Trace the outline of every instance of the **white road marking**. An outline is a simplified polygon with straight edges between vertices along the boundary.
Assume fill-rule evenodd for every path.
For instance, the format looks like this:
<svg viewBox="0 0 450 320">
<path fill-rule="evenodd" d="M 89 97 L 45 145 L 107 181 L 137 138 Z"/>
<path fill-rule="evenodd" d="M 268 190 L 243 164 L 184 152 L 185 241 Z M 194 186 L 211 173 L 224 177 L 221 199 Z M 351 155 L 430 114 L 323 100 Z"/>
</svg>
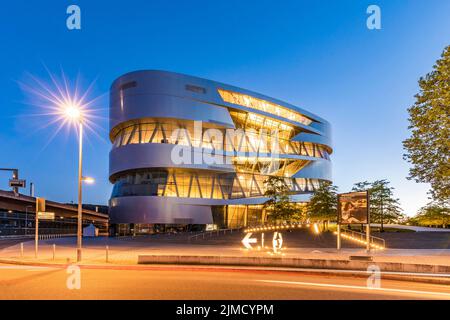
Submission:
<svg viewBox="0 0 450 320">
<path fill-rule="evenodd" d="M 53 269 L 55 268 L 44 267 L 38 266 L 32 267 L 34 266 L 26 266 L 18 265 L 16 266 L 0 266 L 0 269 L 12 270 L 16 270 L 35 271 L 41 271 Z"/>
<path fill-rule="evenodd" d="M 254 280 L 260 282 L 270 283 L 287 284 L 303 286 L 323 287 L 334 288 L 349 289 L 364 290 L 374 292 L 390 292 L 411 294 L 428 295 L 444 296 L 450 299 L 450 293 L 432 292 L 424 291 L 410 290 L 390 288 L 371 288 L 363 286 L 342 285 L 334 284 L 315 283 L 305 282 L 284 281 L 272 280 Z"/>
</svg>

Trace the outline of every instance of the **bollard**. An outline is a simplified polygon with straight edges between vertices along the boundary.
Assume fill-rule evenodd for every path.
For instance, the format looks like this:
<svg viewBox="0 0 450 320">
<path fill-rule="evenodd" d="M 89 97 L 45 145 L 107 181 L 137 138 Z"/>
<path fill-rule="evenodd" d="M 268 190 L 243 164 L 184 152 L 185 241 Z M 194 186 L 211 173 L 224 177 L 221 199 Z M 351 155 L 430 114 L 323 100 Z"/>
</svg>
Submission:
<svg viewBox="0 0 450 320">
<path fill-rule="evenodd" d="M 23 243 L 24 242 L 20 243 L 20 253 L 22 259 L 24 255 L 24 250 Z"/>
<path fill-rule="evenodd" d="M 107 244 L 106 249 L 106 261 L 108 264 L 109 260 L 109 247 Z"/>
<path fill-rule="evenodd" d="M 55 260 L 55 256 L 56 246 L 57 245 L 53 244 L 53 260 Z"/>
</svg>

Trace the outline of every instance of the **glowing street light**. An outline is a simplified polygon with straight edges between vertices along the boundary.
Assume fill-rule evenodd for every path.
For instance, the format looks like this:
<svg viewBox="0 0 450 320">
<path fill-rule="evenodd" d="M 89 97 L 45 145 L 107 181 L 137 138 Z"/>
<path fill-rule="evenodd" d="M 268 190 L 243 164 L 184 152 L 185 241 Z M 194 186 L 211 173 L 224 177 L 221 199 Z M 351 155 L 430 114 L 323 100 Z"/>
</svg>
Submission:
<svg viewBox="0 0 450 320">
<path fill-rule="evenodd" d="M 81 116 L 81 112 L 78 106 L 70 105 L 66 107 L 64 111 L 66 116 L 69 120 L 75 120 L 80 118 Z"/>
<path fill-rule="evenodd" d="M 88 184 L 92 184 L 95 183 L 95 179 L 91 177 L 84 177 L 82 178 L 83 182 L 84 182 Z"/>
<path fill-rule="evenodd" d="M 91 118 L 101 118 L 94 115 L 95 110 L 92 105 L 100 98 L 100 96 L 90 100 L 87 99 L 93 86 L 94 82 L 90 84 L 86 91 L 80 90 L 79 86 L 79 80 L 77 77 L 73 90 L 71 90 L 69 82 L 62 71 L 62 81 L 58 81 L 55 75 L 48 73 L 53 84 L 48 84 L 34 76 L 30 75 L 34 84 L 20 83 L 22 88 L 33 96 L 33 104 L 47 110 L 41 115 L 54 116 L 54 119 L 48 122 L 49 125 L 59 122 L 60 124 L 54 136 L 66 125 L 77 128 L 79 137 L 78 186 L 78 215 L 77 238 L 77 262 L 81 261 L 82 239 L 82 182 L 90 184 L 94 183 L 94 179 L 90 177 L 83 177 L 82 172 L 83 148 L 83 130 L 86 128 L 95 134 L 94 127 L 99 127 Z"/>
<path fill-rule="evenodd" d="M 96 181 L 91 177 L 84 177 L 82 173 L 83 147 L 83 114 L 81 108 L 75 104 L 70 103 L 62 106 L 64 113 L 65 118 L 68 122 L 77 123 L 79 128 L 79 151 L 78 174 L 78 202 L 77 241 L 77 262 L 80 262 L 82 258 L 82 182 L 86 182 L 88 184 L 92 184 Z"/>
<path fill-rule="evenodd" d="M 84 179 L 82 172 L 83 143 L 83 119 L 81 109 L 76 105 L 73 104 L 63 105 L 64 115 L 67 121 L 72 122 L 78 123 L 79 129 L 79 151 L 78 174 L 78 203 L 77 240 L 77 262 L 80 262 L 82 257 L 81 255 L 82 249 L 82 183 Z"/>
</svg>

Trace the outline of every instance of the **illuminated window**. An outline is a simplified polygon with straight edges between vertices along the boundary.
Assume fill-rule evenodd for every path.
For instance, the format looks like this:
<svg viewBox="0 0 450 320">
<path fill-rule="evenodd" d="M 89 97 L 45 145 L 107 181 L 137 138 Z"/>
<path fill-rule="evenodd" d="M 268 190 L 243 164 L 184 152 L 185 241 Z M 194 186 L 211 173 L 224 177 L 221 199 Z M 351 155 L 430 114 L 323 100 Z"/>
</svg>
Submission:
<svg viewBox="0 0 450 320">
<path fill-rule="evenodd" d="M 149 170 L 127 174 L 120 177 L 115 181 L 112 194 L 112 198 L 116 197 L 137 196 L 156 196 L 211 199 L 236 199 L 250 197 L 259 197 L 264 195 L 266 186 L 264 182 L 268 179 L 269 175 L 259 174 L 247 172 L 231 173 L 203 173 L 199 174 L 194 172 L 175 170 Z M 298 193 L 312 191 L 319 186 L 319 180 L 298 178 L 297 179 L 285 177 L 285 181 L 291 192 Z M 296 161 L 291 163 L 285 169 L 294 171 L 302 164 Z"/>
<path fill-rule="evenodd" d="M 230 111 L 230 114 L 238 129 L 236 130 L 214 129 L 214 132 L 205 127 L 200 139 L 195 136 L 193 124 L 188 122 L 180 123 L 151 122 L 147 123 L 135 123 L 120 129 L 113 138 L 113 148 L 117 148 L 131 144 L 162 143 L 198 147 L 219 151 L 224 150 L 234 152 L 237 158 L 241 158 L 242 153 L 252 152 L 257 153 L 260 160 L 273 154 L 301 155 L 326 159 L 331 159 L 326 147 L 308 142 L 291 141 L 290 139 L 297 134 L 292 126 L 286 126 L 278 121 L 250 113 Z"/>
<path fill-rule="evenodd" d="M 301 123 L 305 125 L 309 125 L 313 122 L 310 119 L 300 114 L 289 109 L 274 103 L 243 94 L 221 89 L 217 89 L 220 95 L 224 101 L 230 103 L 266 112 L 287 119 Z"/>
</svg>

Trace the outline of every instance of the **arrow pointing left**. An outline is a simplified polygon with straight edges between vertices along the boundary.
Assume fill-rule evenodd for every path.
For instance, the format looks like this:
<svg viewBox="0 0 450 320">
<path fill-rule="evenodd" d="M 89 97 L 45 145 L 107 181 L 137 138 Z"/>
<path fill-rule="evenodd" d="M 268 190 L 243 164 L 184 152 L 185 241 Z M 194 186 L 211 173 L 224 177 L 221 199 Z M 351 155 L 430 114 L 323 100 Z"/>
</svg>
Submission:
<svg viewBox="0 0 450 320">
<path fill-rule="evenodd" d="M 255 238 L 250 238 L 252 234 L 253 233 L 247 233 L 245 237 L 243 238 L 242 242 L 244 246 L 248 249 L 252 249 L 251 243 L 257 243 L 257 239 Z"/>
</svg>

